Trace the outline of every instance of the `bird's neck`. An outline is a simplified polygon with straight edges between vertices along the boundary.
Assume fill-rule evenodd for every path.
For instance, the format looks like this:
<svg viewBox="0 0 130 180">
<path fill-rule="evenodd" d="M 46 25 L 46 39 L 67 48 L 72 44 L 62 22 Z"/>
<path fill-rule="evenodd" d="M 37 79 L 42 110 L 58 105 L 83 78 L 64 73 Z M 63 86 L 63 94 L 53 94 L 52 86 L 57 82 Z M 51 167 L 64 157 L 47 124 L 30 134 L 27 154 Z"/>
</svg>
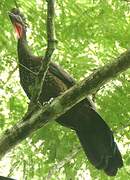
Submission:
<svg viewBox="0 0 130 180">
<path fill-rule="evenodd" d="M 26 39 L 26 35 L 25 34 L 22 38 L 18 39 L 18 48 L 17 46 L 18 50 L 17 48 L 18 52 L 18 55 L 19 63 L 27 67 L 29 66 L 31 59 L 31 55 L 32 57 L 31 53 L 28 48 L 28 44 Z"/>
</svg>

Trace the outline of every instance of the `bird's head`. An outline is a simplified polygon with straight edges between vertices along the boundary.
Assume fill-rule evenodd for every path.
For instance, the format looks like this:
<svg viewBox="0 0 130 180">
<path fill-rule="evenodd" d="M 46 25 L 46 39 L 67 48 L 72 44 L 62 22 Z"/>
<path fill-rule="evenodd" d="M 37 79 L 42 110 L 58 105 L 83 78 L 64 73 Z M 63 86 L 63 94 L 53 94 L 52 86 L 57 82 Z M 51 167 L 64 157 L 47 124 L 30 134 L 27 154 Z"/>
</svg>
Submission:
<svg viewBox="0 0 130 180">
<path fill-rule="evenodd" d="M 9 13 L 9 16 L 12 23 L 15 29 L 18 39 L 22 38 L 25 34 L 26 32 L 26 25 L 27 25 L 24 17 L 22 13 L 21 15 L 21 13 L 17 8 L 13 8 Z"/>
</svg>

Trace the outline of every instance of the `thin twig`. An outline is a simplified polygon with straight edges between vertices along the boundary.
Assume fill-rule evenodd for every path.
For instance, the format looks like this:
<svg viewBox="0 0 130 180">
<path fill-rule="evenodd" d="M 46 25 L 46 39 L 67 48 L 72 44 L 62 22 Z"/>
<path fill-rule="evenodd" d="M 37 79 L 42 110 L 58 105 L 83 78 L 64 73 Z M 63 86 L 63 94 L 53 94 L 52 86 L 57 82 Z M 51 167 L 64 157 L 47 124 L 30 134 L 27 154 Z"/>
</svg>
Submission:
<svg viewBox="0 0 130 180">
<path fill-rule="evenodd" d="M 14 1 L 16 8 L 20 9 L 19 8 L 19 6 L 16 0 L 14 0 Z"/>
<path fill-rule="evenodd" d="M 52 167 L 51 167 L 50 171 L 49 171 L 47 176 L 46 179 L 46 180 L 50 180 L 52 177 L 52 176 L 56 170 L 58 173 L 59 169 L 60 169 L 65 166 L 65 164 L 69 163 L 82 149 L 81 147 L 78 147 L 76 148 L 70 153 L 69 154 L 69 155 L 65 157 L 65 159 Z"/>
<path fill-rule="evenodd" d="M 18 65 L 16 65 L 16 67 L 11 71 L 10 72 L 8 77 L 7 78 L 6 82 L 3 83 L 6 84 L 7 84 L 10 79 L 15 72 L 18 68 Z M 23 64 L 19 63 L 18 64 L 28 71 L 32 73 L 33 75 L 37 76 L 38 74 L 25 66 Z"/>
<path fill-rule="evenodd" d="M 7 78 L 6 82 L 3 83 L 5 84 L 9 83 L 8 82 L 11 78 L 13 74 L 14 74 L 18 67 L 18 64 L 11 72 L 10 70 L 9 76 Z"/>
<path fill-rule="evenodd" d="M 34 75 L 37 76 L 38 74 L 25 66 L 23 64 L 19 63 L 19 65 L 23 67 L 25 69 L 30 72 Z"/>
</svg>

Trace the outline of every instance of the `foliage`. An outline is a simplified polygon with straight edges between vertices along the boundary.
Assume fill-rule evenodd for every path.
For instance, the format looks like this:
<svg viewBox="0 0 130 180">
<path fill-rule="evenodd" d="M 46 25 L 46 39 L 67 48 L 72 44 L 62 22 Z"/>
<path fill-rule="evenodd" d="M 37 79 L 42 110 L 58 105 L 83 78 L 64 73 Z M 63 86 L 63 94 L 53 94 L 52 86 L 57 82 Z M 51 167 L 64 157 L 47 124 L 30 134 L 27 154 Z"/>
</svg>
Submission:
<svg viewBox="0 0 130 180">
<path fill-rule="evenodd" d="M 130 47 L 130 4 L 124 0 L 97 0 L 99 1 L 91 0 L 57 0 L 56 11 L 56 31 L 58 42 L 58 47 L 53 58 L 54 60 L 70 73 L 78 80 L 82 79 L 99 67 L 110 62 L 126 49 Z M 62 127 L 55 122 L 52 122 L 41 129 L 32 136 L 12 150 L 6 158 L 10 160 L 10 169 L 8 173 L 14 177 L 30 180 L 31 179 L 66 180 L 75 179 L 79 180 L 84 179 L 111 179 L 91 166 L 86 159 L 85 155 L 80 147 L 79 142 L 74 132 L 69 129 Z M 0 70 L 1 73 L 0 78 L 0 123 L 1 133 L 8 128 L 12 126 L 21 119 L 27 108 L 27 104 L 28 100 L 19 84 L 19 79 L 17 63 L 16 41 L 13 34 L 13 29 L 8 16 L 8 11 L 16 5 L 14 0 L 3 0 L 0 4 L 0 53 L 1 57 Z M 129 147 L 130 139 L 129 127 L 130 113 L 129 109 L 130 105 L 130 96 L 129 92 L 130 86 L 130 69 L 127 72 L 123 73 L 116 79 L 114 79 L 99 90 L 93 97 L 97 107 L 104 118 L 114 131 L 121 150 L 124 157 L 124 168 L 121 169 L 115 179 L 129 179 L 130 163 Z M 20 0 L 17 2 L 20 8 L 26 16 L 29 27 L 28 38 L 30 48 L 36 55 L 43 55 L 46 47 L 46 1 L 38 0 L 32 0 L 28 1 Z M 1 173 L 3 172 L 1 164 Z"/>
</svg>

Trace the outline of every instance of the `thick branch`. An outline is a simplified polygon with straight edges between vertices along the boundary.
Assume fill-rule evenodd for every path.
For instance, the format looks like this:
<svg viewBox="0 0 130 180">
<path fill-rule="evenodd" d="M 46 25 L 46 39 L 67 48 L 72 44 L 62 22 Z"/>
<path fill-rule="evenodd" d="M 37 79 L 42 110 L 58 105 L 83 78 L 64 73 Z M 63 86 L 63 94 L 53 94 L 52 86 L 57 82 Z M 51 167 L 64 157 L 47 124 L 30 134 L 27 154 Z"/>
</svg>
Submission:
<svg viewBox="0 0 130 180">
<path fill-rule="evenodd" d="M 35 83 L 36 85 L 35 94 L 33 98 L 33 102 L 35 101 L 39 101 L 39 98 L 41 94 L 44 87 L 44 81 L 46 74 L 48 70 L 49 64 L 51 60 L 51 57 L 55 49 L 57 41 L 56 42 L 55 33 L 54 17 L 55 13 L 55 7 L 54 9 L 55 0 L 48 0 L 47 5 L 47 47 L 46 51 L 45 56 L 43 59 L 41 67 L 37 77 L 35 81 L 37 83 Z"/>
<path fill-rule="evenodd" d="M 116 76 L 123 71 L 130 67 L 130 51 L 126 51 L 128 52 L 123 53 L 116 61 L 111 64 L 105 66 L 101 68 L 87 78 L 85 79 L 68 90 L 63 94 L 60 96 L 54 99 L 51 103 L 44 106 L 41 109 L 37 107 L 38 108 L 34 111 L 28 116 L 26 116 L 26 121 L 24 121 L 17 123 L 17 125 L 10 129 L 6 131 L 3 135 L 0 140 L 0 155 L 1 157 L 14 146 L 20 142 L 31 134 L 35 131 L 43 126 L 48 122 L 56 119 L 70 109 L 76 104 L 82 100 L 88 95 L 93 93 L 94 92 L 100 87 L 106 83 L 109 80 Z"/>
</svg>

